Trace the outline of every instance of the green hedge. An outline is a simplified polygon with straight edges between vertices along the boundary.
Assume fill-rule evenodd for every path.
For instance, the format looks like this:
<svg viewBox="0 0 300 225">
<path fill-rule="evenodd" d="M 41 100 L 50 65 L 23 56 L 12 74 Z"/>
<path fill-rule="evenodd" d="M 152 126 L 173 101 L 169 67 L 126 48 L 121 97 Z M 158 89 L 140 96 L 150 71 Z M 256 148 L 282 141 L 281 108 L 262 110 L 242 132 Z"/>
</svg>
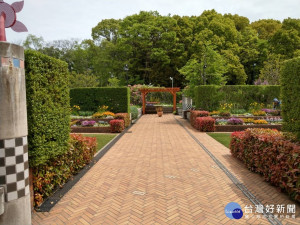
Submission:
<svg viewBox="0 0 300 225">
<path fill-rule="evenodd" d="M 282 87 L 281 91 L 282 107 L 282 113 L 284 122 L 283 127 L 285 131 L 294 132 L 300 141 L 300 57 L 298 57 L 284 62 L 281 72 L 281 83 Z"/>
<path fill-rule="evenodd" d="M 221 103 L 234 103 L 237 108 L 244 109 L 248 110 L 250 104 L 254 102 L 263 103 L 266 105 L 268 104 L 272 104 L 274 98 L 280 98 L 280 86 L 271 86 L 259 85 L 261 86 L 253 85 L 228 85 L 224 86 L 208 85 L 201 86 L 197 86 L 195 89 L 195 100 L 196 108 L 212 111 L 218 109 Z"/>
<path fill-rule="evenodd" d="M 68 65 L 64 62 L 42 54 L 32 50 L 27 50 L 25 54 L 26 82 L 27 108 L 28 113 L 29 147 L 30 166 L 34 167 L 45 163 L 56 156 L 65 153 L 68 149 L 68 145 L 70 129 L 69 122 L 70 122 L 69 89 Z"/>
<path fill-rule="evenodd" d="M 117 113 L 130 113 L 130 89 L 126 87 L 122 87 L 120 88 L 79 88 L 71 89 L 70 93 L 71 101 L 71 106 L 76 105 L 80 106 L 80 110 L 85 111 L 92 111 L 96 112 L 99 106 L 105 105 L 109 107 L 108 110 Z"/>
</svg>

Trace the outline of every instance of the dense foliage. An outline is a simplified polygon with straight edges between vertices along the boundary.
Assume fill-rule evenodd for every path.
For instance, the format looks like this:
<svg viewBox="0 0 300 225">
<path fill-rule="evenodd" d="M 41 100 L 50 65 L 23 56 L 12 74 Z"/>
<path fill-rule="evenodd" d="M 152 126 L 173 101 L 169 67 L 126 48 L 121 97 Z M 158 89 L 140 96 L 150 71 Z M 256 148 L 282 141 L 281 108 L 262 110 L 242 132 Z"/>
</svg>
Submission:
<svg viewBox="0 0 300 225">
<path fill-rule="evenodd" d="M 121 133 L 125 128 L 125 123 L 123 119 L 115 119 L 110 121 L 111 131 L 113 133 Z"/>
<path fill-rule="evenodd" d="M 219 109 L 220 105 L 223 103 L 231 103 L 235 107 L 239 109 L 244 109 L 248 110 L 251 105 L 256 102 L 261 103 L 265 105 L 272 104 L 274 98 L 280 99 L 280 86 L 271 86 L 241 85 L 228 85 L 224 86 L 208 85 L 203 85 L 195 88 L 195 100 L 196 108 L 198 108 L 211 111 Z"/>
<path fill-rule="evenodd" d="M 196 120 L 196 129 L 197 129 L 202 132 L 214 132 L 215 130 L 215 120 L 211 117 L 197 117 Z"/>
<path fill-rule="evenodd" d="M 90 163 L 96 151 L 97 145 L 96 138 L 86 137 L 76 134 L 72 134 L 69 149 L 67 152 L 55 158 L 56 159 L 48 160 L 46 164 L 37 166 L 32 168 L 33 178 L 34 200 L 35 206 L 39 206 L 43 201 L 47 197 L 51 195 L 55 189 L 55 188 L 60 187 L 66 183 L 70 178 L 81 170 L 86 164 Z"/>
<path fill-rule="evenodd" d="M 104 105 L 108 106 L 108 110 L 115 113 L 130 112 L 130 97 L 129 88 L 121 87 L 123 88 L 79 88 L 71 89 L 70 92 L 71 102 L 71 106 L 78 105 L 82 111 L 92 111 L 97 112 L 98 108 Z"/>
<path fill-rule="evenodd" d="M 190 117 L 190 121 L 192 126 L 197 129 L 197 125 L 196 120 L 197 117 L 207 117 L 209 116 L 209 112 L 207 111 L 200 111 L 195 110 L 191 111 Z"/>
<path fill-rule="evenodd" d="M 70 128 L 69 125 L 70 120 L 69 93 L 68 84 L 69 86 L 68 71 L 67 64 L 64 62 L 32 50 L 27 50 L 25 53 L 26 71 L 26 90 L 27 100 L 29 143 L 29 158 L 30 166 L 35 166 L 46 163 L 49 160 L 68 151 L 68 144 Z"/>
<path fill-rule="evenodd" d="M 232 139 L 230 144 L 230 148 L 232 155 L 243 161 L 249 170 L 263 175 L 265 180 L 278 187 L 289 194 L 291 198 L 300 202 L 300 188 L 299 181 L 300 177 L 299 173 L 300 157 L 300 148 L 299 144 L 293 143 L 285 139 L 282 134 L 276 130 L 266 129 L 247 129 L 246 131 L 240 132 L 236 132 L 232 134 Z"/>
<path fill-rule="evenodd" d="M 129 127 L 131 123 L 130 116 L 130 114 L 128 113 L 118 113 L 115 115 L 115 119 L 119 119 L 124 121 L 124 124 L 125 128 Z"/>
<path fill-rule="evenodd" d="M 131 115 L 131 119 L 134 120 L 138 119 L 139 114 L 138 109 L 136 106 L 130 106 Z"/>
<path fill-rule="evenodd" d="M 68 63 L 70 71 L 81 74 L 78 78 L 78 84 L 82 77 L 84 85 L 87 81 L 90 74 L 96 76 L 98 81 L 95 85 L 108 86 L 110 80 L 120 81 L 120 85 L 131 84 L 152 84 L 158 86 L 171 86 L 170 76 L 174 78 L 174 86 L 184 87 L 191 82 L 191 85 L 212 84 L 226 83 L 230 85 L 239 84 L 252 84 L 260 77 L 260 84 L 279 84 L 278 73 L 282 61 L 300 55 L 300 19 L 287 18 L 282 22 L 271 19 L 264 19 L 250 23 L 249 19 L 243 16 L 228 14 L 223 15 L 213 10 L 206 10 L 201 15 L 193 16 L 163 16 L 156 12 L 143 12 L 128 16 L 123 19 L 106 19 L 99 22 L 92 30 L 92 40 L 86 40 L 80 43 L 76 40 L 63 40 L 46 43 L 41 39 L 30 34 L 24 44 L 25 48 L 33 48 L 51 56 L 62 59 Z"/>
<path fill-rule="evenodd" d="M 284 128 L 286 131 L 295 132 L 300 141 L 300 57 L 297 58 L 292 59 L 285 62 L 281 72 L 282 96 L 282 111 L 284 122 Z"/>
</svg>

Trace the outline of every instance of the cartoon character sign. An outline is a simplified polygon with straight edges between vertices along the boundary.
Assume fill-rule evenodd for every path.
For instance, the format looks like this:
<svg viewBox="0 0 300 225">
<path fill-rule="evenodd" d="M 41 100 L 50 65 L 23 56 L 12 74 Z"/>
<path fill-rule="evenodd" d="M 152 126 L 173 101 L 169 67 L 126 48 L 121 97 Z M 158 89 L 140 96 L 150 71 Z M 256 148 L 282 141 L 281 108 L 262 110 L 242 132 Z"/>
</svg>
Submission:
<svg viewBox="0 0 300 225">
<path fill-rule="evenodd" d="M 16 17 L 16 13 L 20 12 L 23 8 L 24 4 L 24 1 L 17 2 L 13 3 L 10 5 L 0 0 L 0 41 L 6 41 L 5 27 L 6 28 L 12 28 L 14 31 L 19 32 L 26 32 L 28 31 L 25 25 L 19 21 L 18 21 Z"/>
</svg>

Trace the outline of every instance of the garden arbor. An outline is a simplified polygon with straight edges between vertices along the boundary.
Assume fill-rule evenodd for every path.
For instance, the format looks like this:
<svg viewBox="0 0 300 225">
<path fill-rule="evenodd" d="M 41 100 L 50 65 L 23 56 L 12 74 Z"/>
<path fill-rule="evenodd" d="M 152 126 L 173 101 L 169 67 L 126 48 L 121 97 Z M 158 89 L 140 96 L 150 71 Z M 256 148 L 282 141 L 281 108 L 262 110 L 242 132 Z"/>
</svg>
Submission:
<svg viewBox="0 0 300 225">
<path fill-rule="evenodd" d="M 142 88 L 138 90 L 142 93 L 143 110 L 143 114 L 145 114 L 146 97 L 148 93 L 153 92 L 168 92 L 172 94 L 173 96 L 173 111 L 177 110 L 176 109 L 176 93 L 180 91 L 180 88 L 176 87 L 174 88 Z"/>
</svg>

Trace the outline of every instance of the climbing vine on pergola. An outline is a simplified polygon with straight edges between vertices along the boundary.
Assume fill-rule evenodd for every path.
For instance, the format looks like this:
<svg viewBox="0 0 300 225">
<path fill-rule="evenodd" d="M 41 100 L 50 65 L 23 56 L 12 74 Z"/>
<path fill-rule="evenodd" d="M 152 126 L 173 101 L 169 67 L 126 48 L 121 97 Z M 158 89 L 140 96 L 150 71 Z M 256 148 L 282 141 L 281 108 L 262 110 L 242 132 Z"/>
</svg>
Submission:
<svg viewBox="0 0 300 225">
<path fill-rule="evenodd" d="M 153 92 L 168 92 L 172 94 L 173 96 L 173 111 L 177 110 L 176 109 L 176 93 L 180 91 L 180 88 L 174 87 L 176 88 L 142 88 L 138 90 L 142 93 L 143 110 L 143 114 L 145 114 L 146 98 L 147 94 Z"/>
</svg>

